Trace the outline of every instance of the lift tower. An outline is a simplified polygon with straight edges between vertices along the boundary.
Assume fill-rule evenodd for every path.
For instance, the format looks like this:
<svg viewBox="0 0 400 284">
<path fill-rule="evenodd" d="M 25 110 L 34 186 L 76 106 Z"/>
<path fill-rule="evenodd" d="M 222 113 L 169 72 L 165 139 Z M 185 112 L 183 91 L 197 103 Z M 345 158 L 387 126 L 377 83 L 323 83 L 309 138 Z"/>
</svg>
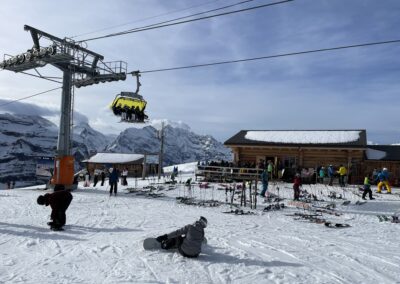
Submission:
<svg viewBox="0 0 400 284">
<path fill-rule="evenodd" d="M 27 25 L 23 29 L 30 32 L 33 42 L 33 47 L 25 52 L 15 56 L 5 55 L 3 60 L 0 64 L 0 69 L 3 69 L 16 72 L 22 72 L 33 69 L 42 77 L 42 75 L 35 69 L 50 64 L 59 69 L 63 72 L 60 122 L 56 155 L 55 159 L 54 172 L 50 183 L 53 188 L 56 185 L 62 185 L 68 189 L 72 188 L 74 176 L 74 158 L 71 151 L 73 118 L 73 94 L 72 89 L 74 86 L 78 88 L 92 85 L 93 84 L 122 80 L 126 80 L 127 63 L 122 61 L 108 62 L 103 62 L 104 57 L 71 40 L 66 38 L 62 39 Z M 47 41 L 47 45 L 43 45 L 43 41 Z"/>
</svg>

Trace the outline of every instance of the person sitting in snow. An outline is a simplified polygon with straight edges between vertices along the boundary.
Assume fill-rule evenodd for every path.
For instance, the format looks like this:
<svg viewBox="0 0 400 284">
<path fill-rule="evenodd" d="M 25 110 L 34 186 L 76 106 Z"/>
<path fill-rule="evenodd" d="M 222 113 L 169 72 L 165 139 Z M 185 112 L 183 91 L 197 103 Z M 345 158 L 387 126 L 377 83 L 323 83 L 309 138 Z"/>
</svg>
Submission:
<svg viewBox="0 0 400 284">
<path fill-rule="evenodd" d="M 363 200 L 366 200 L 366 198 L 365 198 L 368 192 L 369 196 L 370 201 L 371 200 L 375 199 L 372 196 L 372 191 L 370 187 L 370 182 L 369 177 L 365 177 L 364 180 L 364 188 L 363 186 L 364 191 L 362 197 Z"/>
<path fill-rule="evenodd" d="M 300 186 L 302 185 L 301 178 L 300 174 L 298 173 L 297 172 L 294 178 L 294 182 L 293 186 L 294 192 L 294 200 L 299 200 L 300 194 Z"/>
<path fill-rule="evenodd" d="M 37 199 L 37 203 L 40 205 L 50 206 L 52 210 L 50 217 L 52 221 L 47 223 L 50 227 L 51 230 L 57 231 L 62 229 L 66 222 L 66 215 L 65 213 L 71 202 L 73 198 L 71 193 L 63 188 L 65 187 L 61 185 L 56 185 L 54 193 L 48 193 L 44 195 L 40 195 Z"/>
<path fill-rule="evenodd" d="M 177 248 L 180 254 L 185 257 L 193 258 L 197 257 L 201 252 L 201 248 L 202 244 L 205 240 L 205 235 L 204 230 L 207 226 L 207 219 L 201 216 L 199 220 L 192 224 L 187 225 L 182 228 L 167 234 L 162 235 L 156 238 L 157 241 L 161 243 L 161 247 L 166 250 L 171 249 Z"/>
</svg>

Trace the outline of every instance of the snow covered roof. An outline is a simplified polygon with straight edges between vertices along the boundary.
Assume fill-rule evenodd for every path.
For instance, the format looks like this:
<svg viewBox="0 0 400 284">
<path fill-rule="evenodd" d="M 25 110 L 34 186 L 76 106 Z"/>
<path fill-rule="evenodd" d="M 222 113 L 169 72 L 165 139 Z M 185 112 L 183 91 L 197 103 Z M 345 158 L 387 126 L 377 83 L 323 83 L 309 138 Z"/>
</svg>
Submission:
<svg viewBox="0 0 400 284">
<path fill-rule="evenodd" d="M 366 159 L 369 160 L 394 161 L 399 161 L 400 159 L 400 146 L 398 145 L 368 145 L 368 147 L 366 151 Z"/>
<path fill-rule="evenodd" d="M 254 131 L 246 130 L 242 130 L 234 136 L 229 139 L 225 142 L 225 145 L 283 145 L 281 144 L 299 146 L 303 145 L 308 146 L 320 146 L 351 147 L 366 147 L 366 130 L 258 130 Z"/>
<path fill-rule="evenodd" d="M 97 153 L 89 159 L 87 160 L 82 161 L 85 162 L 91 163 L 108 164 L 118 164 L 131 163 L 135 162 L 138 163 L 142 163 L 142 159 L 144 158 L 144 155 L 140 154 L 133 154 L 111 153 Z"/>
</svg>

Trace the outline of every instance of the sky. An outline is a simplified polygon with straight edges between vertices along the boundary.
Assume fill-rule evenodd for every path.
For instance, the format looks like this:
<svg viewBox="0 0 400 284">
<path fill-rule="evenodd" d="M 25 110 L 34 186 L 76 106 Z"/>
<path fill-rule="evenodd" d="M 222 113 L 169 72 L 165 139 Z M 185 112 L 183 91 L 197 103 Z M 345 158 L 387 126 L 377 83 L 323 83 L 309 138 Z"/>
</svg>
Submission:
<svg viewBox="0 0 400 284">
<path fill-rule="evenodd" d="M 294 56 L 192 69 L 142 74 L 140 94 L 148 101 L 147 112 L 150 118 L 185 122 L 195 133 L 208 134 L 223 142 L 241 130 L 310 130 L 367 129 L 367 141 L 380 144 L 400 143 L 399 115 L 400 97 L 400 43 Z M 291 2 L 250 11 L 181 25 L 86 42 L 87 48 L 104 56 L 106 62 L 122 60 L 128 63 L 128 71 L 149 70 L 271 55 L 347 45 L 400 39 L 400 0 L 377 1 L 373 0 L 296 0 Z M 0 54 L 19 54 L 32 47 L 31 35 L 22 28 L 26 24 L 62 38 L 66 37 L 81 40 L 163 21 L 239 2 L 231 0 L 176 0 L 164 1 L 160 0 L 70 1 L 54 6 L 54 1 L 41 0 L 33 2 L 18 0 L 5 0 L 0 7 L 2 18 L 0 28 Z M 93 128 L 102 132 L 115 134 L 133 125 L 122 123 L 114 116 L 108 106 L 120 91 L 136 91 L 136 80 L 129 76 L 125 81 L 113 82 L 75 89 L 74 110 L 86 117 Z M 15 100 L 58 87 L 56 83 L 8 71 L 0 71 L 0 101 Z M 27 99 L 22 102 L 51 110 L 42 113 L 59 113 L 61 102 L 61 89 Z M 43 75 L 61 77 L 62 72 L 50 65 L 37 70 Z M 275 2 L 262 0 L 255 0 L 229 10 Z M 2 108 L 12 108 L 12 103 Z"/>
</svg>

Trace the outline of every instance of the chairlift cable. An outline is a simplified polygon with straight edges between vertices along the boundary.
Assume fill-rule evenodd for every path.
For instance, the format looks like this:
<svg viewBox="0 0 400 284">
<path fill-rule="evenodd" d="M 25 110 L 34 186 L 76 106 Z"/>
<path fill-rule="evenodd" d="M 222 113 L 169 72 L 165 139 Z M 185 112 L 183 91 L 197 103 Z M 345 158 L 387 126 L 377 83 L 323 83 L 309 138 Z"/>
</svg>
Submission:
<svg viewBox="0 0 400 284">
<path fill-rule="evenodd" d="M 311 50 L 295 52 L 280 54 L 265 56 L 249 58 L 243 59 L 231 60 L 216 62 L 200 64 L 196 64 L 192 65 L 175 67 L 155 69 L 151 70 L 140 71 L 140 73 L 149 73 L 169 71 L 194 68 L 205 67 L 219 65 L 252 61 L 262 60 L 275 58 L 291 56 L 307 54 L 314 53 L 332 51 L 346 49 L 371 46 L 389 44 L 400 43 L 400 38 L 395 40 L 383 41 L 378 42 L 374 42 L 359 44 L 350 45 L 334 47 L 330 48 L 326 48 Z M 129 73 L 130 74 L 138 71 L 134 71 Z"/>
<path fill-rule="evenodd" d="M 49 78 L 53 78 L 51 77 L 41 76 L 33 74 L 28 73 L 23 71 L 18 72 L 23 74 L 39 78 L 50 81 L 55 82 L 61 84 L 62 82 L 55 80 Z M 59 77 L 54 77 L 57 78 Z"/>
<path fill-rule="evenodd" d="M 0 104 L 0 107 L 10 104 L 15 102 L 24 100 L 30 98 L 40 95 L 54 91 L 60 89 L 62 89 L 62 87 L 59 87 L 55 88 L 45 91 L 38 93 L 22 98 L 10 101 L 6 103 Z"/>
<path fill-rule="evenodd" d="M 187 20 L 161 25 L 153 26 L 141 29 L 131 30 L 115 33 L 110 34 L 103 36 L 95 37 L 83 40 L 76 42 L 91 41 L 106 38 L 124 35 L 126 34 L 139 32 L 144 31 L 161 28 L 192 22 L 222 16 L 234 14 L 253 10 L 262 8 L 286 3 L 296 1 L 294 0 L 285 0 L 277 2 L 276 2 L 245 8 L 213 15 Z"/>
<path fill-rule="evenodd" d="M 186 16 L 181 17 L 165 21 L 157 23 L 144 26 L 135 28 L 125 31 L 126 32 L 134 31 L 137 30 L 141 30 L 149 27 L 158 26 L 162 24 L 164 24 L 180 20 L 209 13 L 212 12 L 229 8 L 246 3 L 251 2 L 256 0 L 246 0 L 240 2 L 225 6 L 202 12 L 197 13 Z"/>
<path fill-rule="evenodd" d="M 213 0 L 215 1 L 211 1 L 201 4 L 192 6 L 181 9 L 171 11 L 153 16 L 151 16 L 133 21 L 128 22 L 121 24 L 116 25 L 107 27 L 97 30 L 90 32 L 88 32 L 72 36 L 70 36 L 71 39 L 74 38 L 96 33 L 115 28 L 128 25 L 131 24 L 148 20 L 161 17 L 180 12 L 207 5 L 215 3 L 220 1 L 222 0 Z"/>
</svg>

